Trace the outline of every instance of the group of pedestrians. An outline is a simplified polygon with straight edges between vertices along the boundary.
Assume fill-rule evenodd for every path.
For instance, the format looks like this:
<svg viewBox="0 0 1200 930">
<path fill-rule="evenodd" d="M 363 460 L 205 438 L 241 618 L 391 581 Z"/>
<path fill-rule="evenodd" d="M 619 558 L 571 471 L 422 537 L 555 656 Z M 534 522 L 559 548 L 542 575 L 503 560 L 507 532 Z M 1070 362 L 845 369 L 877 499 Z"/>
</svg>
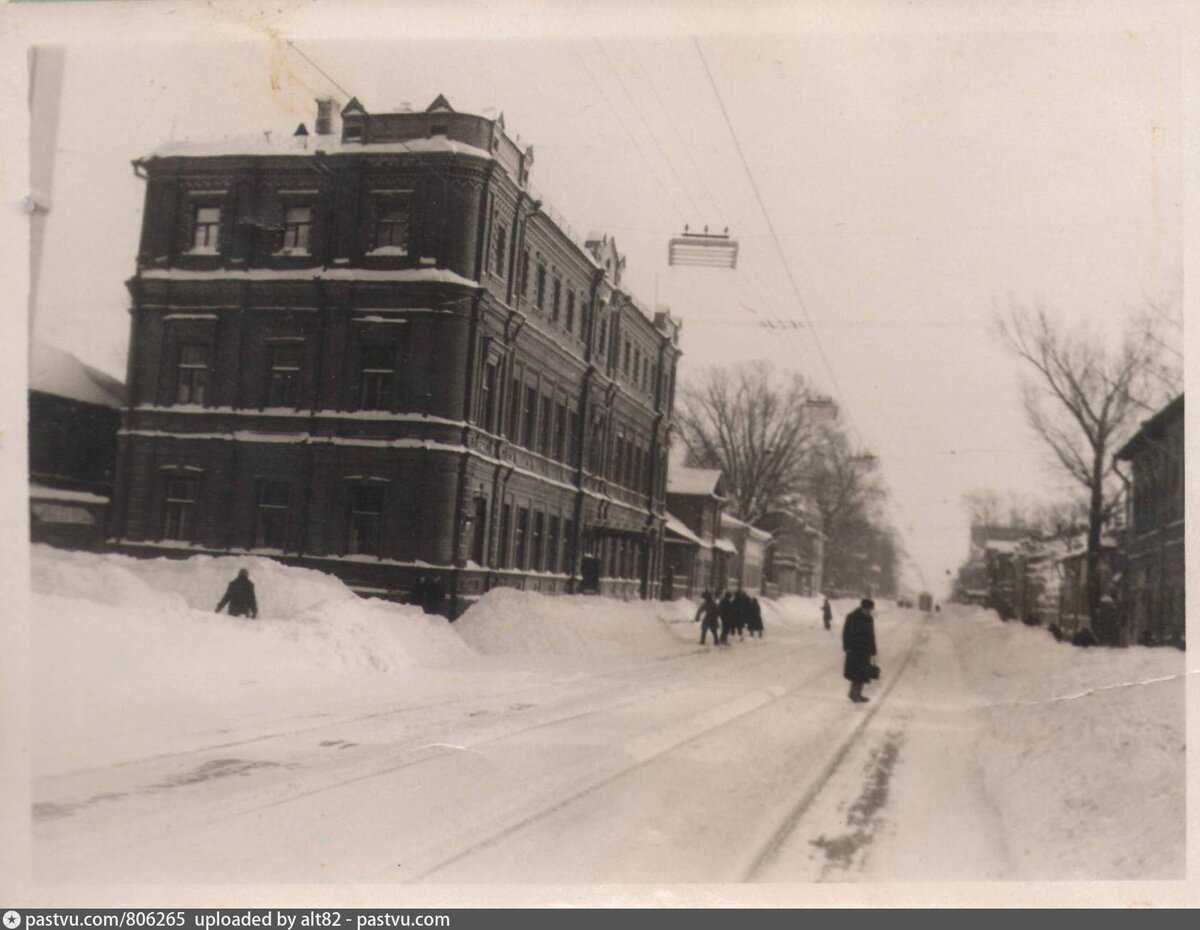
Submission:
<svg viewBox="0 0 1200 930">
<path fill-rule="evenodd" d="M 749 630 L 751 636 L 763 636 L 762 612 L 758 600 L 739 588 L 736 594 L 726 590 L 718 602 L 708 590 L 704 591 L 695 618 L 701 625 L 700 645 L 706 645 L 710 632 L 715 646 L 727 645 L 731 631 L 744 640 L 743 630 Z M 873 661 L 876 654 L 873 613 L 875 606 L 873 599 L 863 598 L 858 607 L 847 615 L 842 632 L 842 642 L 845 655 L 843 677 L 850 682 L 849 699 L 856 703 L 868 702 L 869 698 L 862 694 L 865 684 L 880 677 L 880 671 Z M 833 614 L 828 598 L 823 598 L 822 615 L 824 630 L 831 631 Z"/>
<path fill-rule="evenodd" d="M 700 644 L 705 646 L 708 634 L 712 634 L 714 645 L 729 645 L 729 634 L 733 633 L 743 641 L 747 632 L 762 639 L 764 630 L 761 606 L 756 598 L 752 597 L 739 587 L 736 593 L 726 590 L 718 601 L 709 590 L 705 590 L 694 622 L 701 622 L 701 633 Z"/>
</svg>

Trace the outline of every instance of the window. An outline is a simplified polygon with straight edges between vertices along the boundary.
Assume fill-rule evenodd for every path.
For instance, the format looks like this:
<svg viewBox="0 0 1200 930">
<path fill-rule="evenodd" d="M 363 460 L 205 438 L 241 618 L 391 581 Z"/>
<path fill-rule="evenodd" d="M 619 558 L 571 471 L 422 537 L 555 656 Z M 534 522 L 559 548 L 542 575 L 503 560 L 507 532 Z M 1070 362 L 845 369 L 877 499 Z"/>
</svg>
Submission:
<svg viewBox="0 0 1200 930">
<path fill-rule="evenodd" d="M 566 573 L 571 573 L 573 565 L 573 548 L 574 544 L 573 529 L 573 522 L 569 519 L 563 520 L 563 543 L 564 549 L 562 563 L 562 570 Z"/>
<path fill-rule="evenodd" d="M 537 389 L 528 385 L 525 389 L 525 397 L 523 411 L 523 435 L 522 444 L 528 449 L 533 450 L 535 446 L 535 436 L 537 405 Z"/>
<path fill-rule="evenodd" d="M 538 310 L 544 310 L 546 293 L 546 268 L 543 263 L 539 263 L 537 267 L 536 276 L 536 286 L 535 305 Z"/>
<path fill-rule="evenodd" d="M 631 342 L 625 339 L 623 346 L 624 351 L 623 355 L 622 370 L 626 377 L 630 376 L 631 354 Z"/>
<path fill-rule="evenodd" d="M 431 137 L 436 136 L 446 136 L 448 133 L 448 124 L 432 124 L 429 131 Z"/>
<path fill-rule="evenodd" d="M 556 323 L 559 321 L 561 306 L 561 281 L 556 275 L 552 283 L 552 297 L 551 320 Z"/>
<path fill-rule="evenodd" d="M 607 334 L 607 317 L 602 317 L 600 321 L 599 333 L 597 341 L 598 347 L 601 353 L 604 352 Z"/>
<path fill-rule="evenodd" d="M 521 380 L 519 375 L 512 378 L 510 385 L 507 438 L 516 443 L 519 439 L 519 425 L 521 394 Z"/>
<path fill-rule="evenodd" d="M 407 255 L 409 232 L 410 208 L 407 200 L 388 199 L 379 204 L 376 221 L 374 252 L 388 254 Z"/>
<path fill-rule="evenodd" d="M 502 278 L 506 276 L 507 231 L 504 224 L 497 223 L 495 228 L 494 239 L 494 253 L 495 273 Z"/>
<path fill-rule="evenodd" d="M 163 539 L 188 542 L 192 541 L 195 525 L 195 509 L 198 493 L 198 479 L 185 477 L 168 477 L 164 500 Z"/>
<path fill-rule="evenodd" d="M 210 346 L 203 344 L 186 344 L 180 346 L 177 376 L 176 402 L 182 404 L 204 405 L 209 372 L 209 362 Z"/>
<path fill-rule="evenodd" d="M 292 345 L 277 345 L 269 347 L 270 357 L 270 365 L 268 391 L 268 407 L 295 407 L 299 400 L 301 374 L 300 369 L 302 346 L 297 344 Z"/>
<path fill-rule="evenodd" d="M 561 463 L 566 460 L 567 426 L 567 408 L 565 403 L 559 402 L 556 406 L 556 424 L 554 448 L 554 458 Z"/>
<path fill-rule="evenodd" d="M 579 455 L 580 415 L 577 410 L 572 409 L 569 414 L 569 426 L 567 454 L 569 462 L 572 466 L 578 466 L 579 462 Z"/>
<path fill-rule="evenodd" d="M 371 345 L 362 347 L 359 387 L 359 408 L 363 410 L 391 410 L 394 394 L 395 372 L 395 350 L 393 346 L 379 345 Z"/>
<path fill-rule="evenodd" d="M 313 211 L 311 206 L 295 206 L 286 208 L 285 212 L 282 245 L 281 251 L 285 253 L 300 254 L 308 254 L 309 242 Z"/>
<path fill-rule="evenodd" d="M 560 527 L 560 518 L 556 515 L 550 517 L 548 523 L 547 549 L 545 569 L 551 573 L 557 573 L 559 569 Z"/>
<path fill-rule="evenodd" d="M 217 206 L 197 206 L 193 208 L 192 237 L 191 253 L 216 254 L 218 250 L 221 215 L 221 208 Z"/>
<path fill-rule="evenodd" d="M 509 567 L 509 539 L 511 527 L 511 505 L 505 502 L 501 509 L 498 546 L 498 553 L 495 566 L 502 569 Z"/>
<path fill-rule="evenodd" d="M 355 554 L 379 556 L 381 546 L 384 487 L 376 485 L 355 485 L 350 488 L 348 554 Z"/>
<path fill-rule="evenodd" d="M 529 559 L 530 569 L 534 571 L 542 571 L 544 566 L 544 544 L 545 514 L 537 510 L 533 515 L 531 542 L 531 550 Z"/>
<path fill-rule="evenodd" d="M 288 484 L 282 481 L 262 479 L 258 481 L 256 489 L 256 521 L 255 544 L 257 548 L 284 549 L 286 535 L 289 492 Z"/>
<path fill-rule="evenodd" d="M 530 253 L 528 249 L 523 249 L 521 257 L 519 276 L 520 290 L 521 294 L 527 296 L 529 291 L 529 281 Z"/>
<path fill-rule="evenodd" d="M 480 415 L 482 428 L 490 432 L 496 432 L 497 390 L 498 365 L 494 362 L 490 362 L 484 366 L 483 377 L 481 381 L 481 394 Z"/>
<path fill-rule="evenodd" d="M 514 557 L 515 567 L 519 570 L 525 570 L 527 553 L 526 547 L 529 525 L 529 508 L 518 508 L 514 542 Z"/>
<path fill-rule="evenodd" d="M 541 402 L 541 425 L 538 449 L 541 455 L 549 457 L 552 449 L 554 418 L 553 408 L 554 404 L 552 398 L 544 395 Z"/>
<path fill-rule="evenodd" d="M 576 296 L 574 290 L 568 290 L 566 304 L 566 315 L 565 326 L 568 333 L 573 333 L 574 329 L 575 307 L 575 302 Z"/>
</svg>

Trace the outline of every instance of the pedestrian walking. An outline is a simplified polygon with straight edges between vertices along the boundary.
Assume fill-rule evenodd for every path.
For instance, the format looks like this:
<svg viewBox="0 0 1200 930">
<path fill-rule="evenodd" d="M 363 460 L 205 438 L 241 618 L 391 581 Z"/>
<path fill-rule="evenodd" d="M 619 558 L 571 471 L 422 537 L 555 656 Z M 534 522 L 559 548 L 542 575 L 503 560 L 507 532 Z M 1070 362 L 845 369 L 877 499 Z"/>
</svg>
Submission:
<svg viewBox="0 0 1200 930">
<path fill-rule="evenodd" d="M 714 646 L 719 645 L 719 634 L 718 627 L 719 609 L 710 592 L 706 590 L 702 595 L 702 600 L 694 622 L 701 622 L 701 634 L 700 645 L 706 645 L 707 634 L 711 632 Z"/>
<path fill-rule="evenodd" d="M 727 645 L 730 631 L 733 629 L 735 608 L 732 593 L 726 590 L 718 605 L 719 616 L 721 627 L 720 644 Z"/>
<path fill-rule="evenodd" d="M 221 612 L 227 605 L 230 616 L 248 616 L 256 619 L 258 609 L 256 601 L 254 585 L 249 578 L 248 570 L 241 569 L 236 578 L 231 581 L 227 587 L 226 591 L 216 608 L 216 612 Z"/>
<path fill-rule="evenodd" d="M 822 611 L 824 626 L 825 630 L 829 631 L 831 628 L 832 618 L 833 614 L 831 606 L 827 597 L 823 597 Z"/>
<path fill-rule="evenodd" d="M 734 596 L 733 615 L 734 628 L 739 638 L 744 641 L 744 632 L 750 623 L 751 609 L 750 596 L 740 587 Z"/>
<path fill-rule="evenodd" d="M 874 602 L 869 598 L 864 598 L 859 607 L 846 616 L 843 628 L 843 647 L 845 652 L 844 677 L 851 682 L 849 697 L 853 702 L 865 702 L 870 699 L 862 695 L 863 686 L 874 677 L 872 659 L 876 653 L 873 616 Z"/>
<path fill-rule="evenodd" d="M 750 617 L 748 625 L 752 638 L 756 633 L 759 639 L 763 638 L 764 629 L 761 606 L 757 598 L 751 598 L 750 605 Z"/>
</svg>

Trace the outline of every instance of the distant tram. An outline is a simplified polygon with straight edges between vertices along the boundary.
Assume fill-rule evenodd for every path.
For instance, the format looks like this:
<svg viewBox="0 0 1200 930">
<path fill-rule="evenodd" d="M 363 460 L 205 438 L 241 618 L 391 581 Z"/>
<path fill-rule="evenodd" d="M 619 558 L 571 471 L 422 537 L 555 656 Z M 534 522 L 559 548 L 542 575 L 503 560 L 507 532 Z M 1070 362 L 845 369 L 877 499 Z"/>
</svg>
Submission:
<svg viewBox="0 0 1200 930">
<path fill-rule="evenodd" d="M 931 612 L 933 608 L 933 600 L 932 595 L 928 592 L 921 592 L 918 597 L 918 607 L 920 611 L 927 612 Z"/>
</svg>

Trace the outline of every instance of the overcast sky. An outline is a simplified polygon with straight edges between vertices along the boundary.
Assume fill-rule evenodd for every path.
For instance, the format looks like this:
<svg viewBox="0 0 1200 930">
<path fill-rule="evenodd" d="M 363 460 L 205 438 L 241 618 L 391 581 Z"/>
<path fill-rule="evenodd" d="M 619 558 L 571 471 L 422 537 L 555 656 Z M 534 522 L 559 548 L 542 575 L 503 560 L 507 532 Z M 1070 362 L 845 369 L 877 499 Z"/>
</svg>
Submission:
<svg viewBox="0 0 1200 930">
<path fill-rule="evenodd" d="M 682 18 L 673 35 L 500 39 L 296 40 L 301 49 L 370 111 L 425 107 L 440 92 L 460 111 L 503 110 L 509 133 L 535 146 L 534 186 L 575 229 L 612 232 L 627 257 L 626 283 L 646 303 L 667 303 L 684 322 L 684 380 L 704 366 L 753 360 L 801 370 L 817 387 L 840 398 L 856 436 L 879 456 L 906 546 L 931 586 L 962 562 L 968 542 L 961 492 L 982 487 L 1050 495 L 1061 487 L 1021 418 L 1015 363 L 1002 352 L 988 324 L 995 304 L 1036 301 L 1114 333 L 1123 313 L 1149 298 L 1170 302 L 1181 297 L 1181 127 L 1178 36 L 1170 30 L 975 28 L 892 29 L 884 17 L 874 29 L 807 33 L 787 25 L 746 38 L 707 29 L 697 49 Z M 315 95 L 336 89 L 278 37 L 239 45 L 68 43 L 52 211 L 48 217 L 38 335 L 122 376 L 129 329 L 124 280 L 133 273 L 143 190 L 129 163 L 164 141 L 311 128 Z M 730 229 L 742 248 L 737 272 L 667 268 L 667 240 L 686 224 Z M 800 295 L 797 301 L 750 179 L 757 183 Z M 764 320 L 795 321 L 796 329 L 767 331 Z"/>
</svg>

